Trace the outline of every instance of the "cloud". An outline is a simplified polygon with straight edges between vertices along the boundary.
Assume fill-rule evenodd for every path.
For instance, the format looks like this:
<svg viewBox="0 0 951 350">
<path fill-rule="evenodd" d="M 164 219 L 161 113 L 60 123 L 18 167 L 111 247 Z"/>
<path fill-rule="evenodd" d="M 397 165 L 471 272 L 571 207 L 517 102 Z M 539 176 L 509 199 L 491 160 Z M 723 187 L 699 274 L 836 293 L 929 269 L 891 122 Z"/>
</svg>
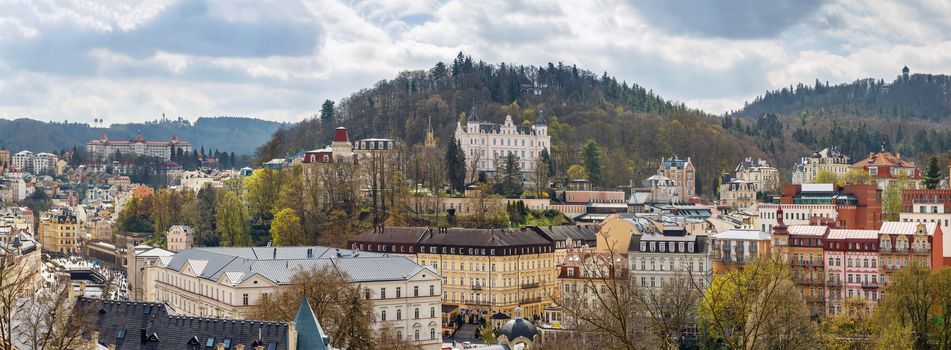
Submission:
<svg viewBox="0 0 951 350">
<path fill-rule="evenodd" d="M 0 3 L 0 118 L 28 116 L 48 120 L 104 118 L 111 122 L 151 119 L 161 114 L 191 118 L 203 115 L 244 115 L 292 122 L 311 116 L 324 99 L 339 99 L 405 70 L 428 69 L 438 61 L 449 61 L 461 50 L 485 62 L 537 65 L 559 62 L 617 76 L 618 80 L 637 84 L 692 107 L 717 113 L 743 106 L 743 102 L 768 90 L 817 79 L 839 83 L 866 77 L 891 79 L 905 63 L 915 72 L 948 72 L 951 68 L 951 4 L 926 0 L 912 1 L 812 0 L 795 1 L 607 0 L 592 1 L 338 0 L 264 1 L 118 0 L 104 3 L 43 1 Z"/>
<path fill-rule="evenodd" d="M 818 9 L 823 0 L 778 0 L 774 1 L 742 0 L 710 1 L 700 0 L 632 0 L 632 4 L 636 6 L 651 23 L 671 33 L 705 37 L 718 37 L 738 39 L 773 37 L 781 33 L 786 29 L 798 23 Z"/>
</svg>

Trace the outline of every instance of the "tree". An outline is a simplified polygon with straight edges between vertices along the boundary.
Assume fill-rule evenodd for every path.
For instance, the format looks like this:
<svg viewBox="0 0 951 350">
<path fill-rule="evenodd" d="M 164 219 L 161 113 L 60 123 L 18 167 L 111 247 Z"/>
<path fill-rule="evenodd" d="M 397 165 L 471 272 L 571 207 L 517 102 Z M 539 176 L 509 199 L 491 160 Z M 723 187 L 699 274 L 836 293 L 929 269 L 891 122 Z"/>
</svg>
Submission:
<svg viewBox="0 0 951 350">
<path fill-rule="evenodd" d="M 938 157 L 932 156 L 929 160 L 925 175 L 922 179 L 922 184 L 928 189 L 936 189 L 940 183 L 942 175 L 940 167 L 938 163 Z"/>
<path fill-rule="evenodd" d="M 303 242 L 303 231 L 301 225 L 300 219 L 294 210 L 290 208 L 284 208 L 277 213 L 271 223 L 270 229 L 271 241 L 272 245 L 277 246 L 306 244 Z"/>
<path fill-rule="evenodd" d="M 789 265 L 785 260 L 766 257 L 752 259 L 741 269 L 735 269 L 721 275 L 717 275 L 704 293 L 697 311 L 700 326 L 706 337 L 720 341 L 731 349 L 799 349 L 809 347 L 814 340 L 811 336 L 815 331 L 810 329 L 812 325 L 805 310 L 805 303 L 799 289 L 790 280 L 791 274 Z"/>
<path fill-rule="evenodd" d="M 900 269 L 892 275 L 873 317 L 875 331 L 879 344 L 889 348 L 938 349 L 946 349 L 951 348 L 951 294 L 951 267 L 945 267 L 934 271 L 920 264 L 911 264 L 910 266 Z"/>
<path fill-rule="evenodd" d="M 549 172 L 550 170 L 543 159 L 536 159 L 535 163 L 533 164 L 532 179 L 535 189 L 535 198 L 547 198 L 547 189 L 549 188 L 550 178 Z"/>
<path fill-rule="evenodd" d="M 574 164 L 568 167 L 567 173 L 569 180 L 587 179 L 588 177 L 587 171 L 585 169 L 582 165 Z"/>
<path fill-rule="evenodd" d="M 539 158 L 545 165 L 548 177 L 552 177 L 555 176 L 555 166 L 554 162 L 551 157 L 547 147 L 541 150 Z"/>
<path fill-rule="evenodd" d="M 588 178 L 594 186 L 600 186 L 604 184 L 603 170 L 601 148 L 595 140 L 589 139 L 584 146 L 582 150 L 582 159 L 584 168 L 588 176 Z"/>
<path fill-rule="evenodd" d="M 215 216 L 216 227 L 220 242 L 222 246 L 249 246 L 251 242 L 249 231 L 247 215 L 239 197 L 233 192 L 225 191 L 216 195 Z"/>
<path fill-rule="evenodd" d="M 813 183 L 820 184 L 835 184 L 838 180 L 836 174 L 826 169 L 820 169 L 816 174 L 813 179 Z"/>
<path fill-rule="evenodd" d="M 331 125 L 334 121 L 334 101 L 327 99 L 322 103 L 320 111 L 320 120 L 322 124 L 327 125 Z"/>
<path fill-rule="evenodd" d="M 249 318 L 253 319 L 289 322 L 294 320 L 299 303 L 303 298 L 307 298 L 315 314 L 330 337 L 334 348 L 363 349 L 372 349 L 375 344 L 370 327 L 370 320 L 373 316 L 370 307 L 358 285 L 349 283 L 347 276 L 330 265 L 298 270 L 294 273 L 288 286 L 276 293 L 267 294 L 256 301 L 251 308 Z"/>
<path fill-rule="evenodd" d="M 465 188 L 466 170 L 466 162 L 465 155 L 458 140 L 454 138 L 452 138 L 447 148 L 445 158 L 448 180 L 452 189 L 457 192 L 464 192 Z"/>
<path fill-rule="evenodd" d="M 857 297 L 843 299 L 841 308 L 836 314 L 828 316 L 821 321 L 818 334 L 819 341 L 824 349 L 835 350 L 872 349 L 871 336 L 871 324 L 868 311 L 871 306 L 867 300 Z"/>
<path fill-rule="evenodd" d="M 250 176 L 244 178 L 244 199 L 246 200 L 250 210 L 250 214 L 254 220 L 260 220 L 269 221 L 273 216 L 276 211 L 275 205 L 278 201 L 281 192 L 282 180 L 282 171 L 266 168 L 255 170 Z"/>
<path fill-rule="evenodd" d="M 505 158 L 499 170 L 499 175 L 502 179 L 499 179 L 496 192 L 510 198 L 517 198 L 523 191 L 523 186 L 522 173 L 519 158 L 512 153 L 509 153 Z"/>
<path fill-rule="evenodd" d="M 899 175 L 897 180 L 889 182 L 882 193 L 882 206 L 884 219 L 890 221 L 897 221 L 902 208 L 901 190 L 908 188 L 907 176 L 903 175 Z"/>
<path fill-rule="evenodd" d="M 218 238 L 216 228 L 216 214 L 215 210 L 217 201 L 216 199 L 218 190 L 212 187 L 209 183 L 200 189 L 196 197 L 197 214 L 196 221 L 195 244 L 202 246 L 218 246 Z"/>
<path fill-rule="evenodd" d="M 840 185 L 853 184 L 865 185 L 866 184 L 872 184 L 873 180 L 871 176 L 868 172 L 861 169 L 850 169 L 850 170 L 837 179 L 836 183 Z"/>
</svg>

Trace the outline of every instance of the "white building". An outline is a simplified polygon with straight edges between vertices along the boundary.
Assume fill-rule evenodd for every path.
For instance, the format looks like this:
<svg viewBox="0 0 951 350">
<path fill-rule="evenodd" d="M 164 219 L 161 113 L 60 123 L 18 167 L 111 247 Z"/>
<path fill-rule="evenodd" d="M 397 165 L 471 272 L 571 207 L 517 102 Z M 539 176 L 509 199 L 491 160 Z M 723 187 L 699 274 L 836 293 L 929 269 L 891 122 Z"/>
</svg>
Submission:
<svg viewBox="0 0 951 350">
<path fill-rule="evenodd" d="M 156 266 L 146 268 L 144 293 L 146 300 L 164 302 L 185 315 L 207 317 L 245 318 L 256 303 L 266 294 L 275 293 L 288 286 L 295 272 L 300 269 L 321 268 L 327 267 L 346 275 L 349 281 L 359 287 L 370 302 L 373 314 L 372 327 L 379 330 L 384 324 L 391 326 L 398 335 L 425 349 L 441 349 L 441 277 L 432 267 L 420 265 L 404 257 L 377 253 L 314 246 L 310 247 L 277 247 L 195 248 L 187 249 L 169 257 L 159 257 Z"/>
<path fill-rule="evenodd" d="M 628 255 L 631 277 L 634 284 L 647 288 L 660 288 L 666 283 L 688 278 L 693 279 L 699 285 L 706 283 L 712 271 L 707 237 L 687 234 L 685 228 L 668 225 L 662 233 L 650 233 L 639 235 L 632 235 Z"/>
<path fill-rule="evenodd" d="M 501 124 L 480 121 L 474 107 L 469 114 L 465 123 L 460 122 L 457 126 L 455 136 L 465 153 L 467 170 L 467 179 L 477 177 L 480 172 L 492 173 L 498 170 L 509 153 L 518 157 L 522 172 L 532 172 L 543 149 L 550 149 L 550 137 L 547 132 L 546 120 L 541 111 L 534 125 L 528 126 L 514 123 L 510 115 L 506 116 L 505 121 Z"/>
<path fill-rule="evenodd" d="M 13 167 L 19 172 L 31 172 L 33 164 L 33 158 L 34 156 L 32 152 L 25 150 L 17 153 L 12 156 L 11 163 Z"/>
<path fill-rule="evenodd" d="M 784 223 L 787 225 L 810 225 L 810 221 L 812 217 L 817 217 L 826 220 L 831 220 L 834 222 L 838 220 L 838 215 L 837 206 L 833 204 L 782 204 L 781 206 L 784 213 Z M 780 204 L 759 204 L 758 207 L 760 225 L 759 230 L 762 232 L 771 233 L 773 228 L 777 223 L 777 212 L 780 207 Z"/>
<path fill-rule="evenodd" d="M 795 166 L 792 173 L 792 184 L 806 184 L 813 183 L 814 179 L 820 170 L 826 170 L 838 176 L 841 176 L 848 172 L 852 164 L 850 158 L 834 148 L 825 148 L 806 157 L 802 158 L 800 163 Z"/>
<path fill-rule="evenodd" d="M 133 154 L 139 156 L 146 156 L 159 158 L 165 160 L 171 160 L 174 151 L 176 153 L 189 154 L 193 151 L 190 142 L 179 140 L 175 134 L 169 141 L 146 141 L 142 134 L 137 134 L 133 140 L 110 140 L 104 133 L 99 139 L 89 141 L 86 146 L 86 150 L 90 158 L 102 160 L 107 158 L 117 153 L 124 155 L 128 155 Z"/>
</svg>

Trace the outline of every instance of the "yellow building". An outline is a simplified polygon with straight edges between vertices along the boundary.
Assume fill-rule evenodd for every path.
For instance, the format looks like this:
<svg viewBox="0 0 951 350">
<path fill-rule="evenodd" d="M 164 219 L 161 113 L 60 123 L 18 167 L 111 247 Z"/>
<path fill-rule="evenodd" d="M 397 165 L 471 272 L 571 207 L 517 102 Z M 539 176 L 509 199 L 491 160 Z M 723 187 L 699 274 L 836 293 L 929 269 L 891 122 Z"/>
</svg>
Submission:
<svg viewBox="0 0 951 350">
<path fill-rule="evenodd" d="M 43 213 L 40 222 L 39 228 L 40 240 L 43 250 L 50 252 L 55 252 L 63 254 L 75 254 L 79 253 L 78 242 L 81 232 L 81 225 L 75 214 L 68 208 L 55 208 Z"/>
<path fill-rule="evenodd" d="M 752 259 L 770 255 L 771 239 L 770 234 L 755 230 L 729 230 L 711 236 L 711 246 L 713 270 L 713 274 L 722 274 L 746 264 Z"/>
<path fill-rule="evenodd" d="M 370 230 L 350 240 L 347 246 L 351 249 L 403 255 L 415 260 L 421 265 L 434 267 L 442 277 L 442 301 L 445 321 L 455 319 L 460 313 L 469 317 L 463 321 L 473 321 L 481 315 L 487 318 L 498 311 L 511 316 L 518 305 L 530 316 L 542 316 L 545 307 L 552 304 L 553 287 L 557 272 L 554 261 L 555 247 L 553 242 L 533 228 L 511 229 L 483 229 L 404 227 L 384 227 Z"/>
</svg>

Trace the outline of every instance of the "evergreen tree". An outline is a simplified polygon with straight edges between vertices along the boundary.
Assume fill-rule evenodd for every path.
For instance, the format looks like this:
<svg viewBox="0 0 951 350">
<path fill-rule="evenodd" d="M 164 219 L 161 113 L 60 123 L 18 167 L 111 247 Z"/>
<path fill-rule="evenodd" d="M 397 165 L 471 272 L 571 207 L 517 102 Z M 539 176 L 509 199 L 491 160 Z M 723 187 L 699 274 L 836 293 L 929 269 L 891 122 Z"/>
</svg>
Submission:
<svg viewBox="0 0 951 350">
<path fill-rule="evenodd" d="M 322 103 L 320 111 L 320 120 L 322 124 L 328 125 L 333 124 L 334 120 L 334 105 L 335 105 L 334 101 L 327 99 Z"/>
<path fill-rule="evenodd" d="M 234 168 L 235 166 L 236 168 L 236 159 L 235 154 L 236 153 L 232 152 L 230 154 L 230 167 Z"/>
<path fill-rule="evenodd" d="M 517 197 L 523 192 L 523 186 L 522 175 L 519 158 L 512 153 L 509 153 L 506 157 L 499 171 L 501 178 L 498 184 L 498 193 L 510 198 Z"/>
<path fill-rule="evenodd" d="M 454 138 L 452 138 L 447 149 L 445 159 L 447 171 L 448 179 L 452 189 L 457 192 L 464 192 L 465 188 L 466 167 L 465 164 L 465 155 L 458 140 Z"/>
<path fill-rule="evenodd" d="M 588 176 L 588 178 L 594 186 L 600 186 L 604 183 L 601 150 L 599 146 L 595 140 L 589 139 L 583 148 L 582 153 L 582 159 L 584 168 Z"/>
<path fill-rule="evenodd" d="M 547 167 L 548 176 L 551 177 L 555 176 L 555 166 L 547 148 L 543 148 L 540 154 L 541 159 Z"/>
<path fill-rule="evenodd" d="M 939 166 L 938 158 L 933 156 L 929 160 L 929 161 L 924 178 L 922 180 L 922 184 L 928 189 L 936 189 L 940 183 L 941 177 L 941 170 Z"/>
</svg>

